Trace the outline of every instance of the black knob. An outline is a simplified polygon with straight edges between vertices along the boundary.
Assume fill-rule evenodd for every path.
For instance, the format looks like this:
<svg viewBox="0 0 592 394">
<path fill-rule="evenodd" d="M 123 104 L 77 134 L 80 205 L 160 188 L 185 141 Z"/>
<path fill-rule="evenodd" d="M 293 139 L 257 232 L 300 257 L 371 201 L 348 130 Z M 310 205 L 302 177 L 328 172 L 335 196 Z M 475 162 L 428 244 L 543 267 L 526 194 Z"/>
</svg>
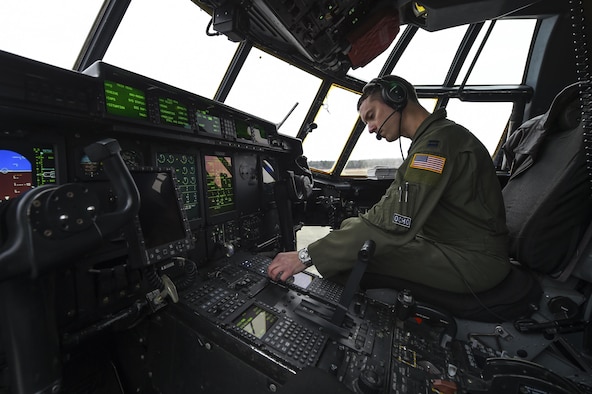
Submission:
<svg viewBox="0 0 592 394">
<path fill-rule="evenodd" d="M 361 260 L 368 262 L 369 260 L 374 254 L 376 247 L 376 243 L 372 240 L 366 240 L 358 253 L 358 258 Z"/>
<path fill-rule="evenodd" d="M 382 387 L 383 380 L 381 375 L 375 370 L 370 368 L 366 368 L 362 370 L 358 378 L 357 385 L 360 391 L 365 394 L 372 394 L 379 393 Z"/>
<path fill-rule="evenodd" d="M 395 307 L 396 315 L 399 320 L 404 321 L 413 316 L 415 312 L 415 302 L 410 290 L 405 289 L 399 293 L 396 302 Z"/>
</svg>

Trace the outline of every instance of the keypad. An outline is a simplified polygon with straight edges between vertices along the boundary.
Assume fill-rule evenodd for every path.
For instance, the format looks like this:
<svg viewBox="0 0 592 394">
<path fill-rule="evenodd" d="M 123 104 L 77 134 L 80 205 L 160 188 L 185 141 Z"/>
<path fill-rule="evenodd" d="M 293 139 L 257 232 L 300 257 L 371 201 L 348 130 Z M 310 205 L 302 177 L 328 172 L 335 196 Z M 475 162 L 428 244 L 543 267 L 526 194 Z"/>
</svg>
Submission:
<svg viewBox="0 0 592 394">
<path fill-rule="evenodd" d="M 335 303 L 339 303 L 344 288 L 330 281 L 324 280 L 314 280 L 310 285 L 308 289 L 311 293 L 316 295 L 324 299 Z"/>
<path fill-rule="evenodd" d="M 183 298 L 184 302 L 194 309 L 201 313 L 206 313 L 215 316 L 220 319 L 224 319 L 243 305 L 245 301 L 237 296 L 236 293 L 230 291 L 223 288 L 215 287 L 207 285 L 186 294 Z"/>
<path fill-rule="evenodd" d="M 317 362 L 319 355 L 326 341 L 326 336 L 322 334 L 315 332 L 286 318 L 281 320 L 276 323 L 270 332 L 264 337 L 263 342 L 279 351 L 284 355 L 304 366 L 312 366 Z"/>
</svg>

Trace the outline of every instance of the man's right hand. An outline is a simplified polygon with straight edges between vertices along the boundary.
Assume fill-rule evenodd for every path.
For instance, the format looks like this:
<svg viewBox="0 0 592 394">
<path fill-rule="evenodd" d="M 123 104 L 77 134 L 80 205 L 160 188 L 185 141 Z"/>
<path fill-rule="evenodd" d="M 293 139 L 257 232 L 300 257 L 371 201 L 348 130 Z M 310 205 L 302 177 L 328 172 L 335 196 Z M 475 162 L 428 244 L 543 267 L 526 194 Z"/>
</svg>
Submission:
<svg viewBox="0 0 592 394">
<path fill-rule="evenodd" d="M 299 260 L 297 251 L 291 251 L 289 252 L 282 252 L 277 254 L 268 267 L 268 275 L 272 280 L 279 281 L 285 281 L 293 275 L 306 269 L 306 266 Z"/>
</svg>

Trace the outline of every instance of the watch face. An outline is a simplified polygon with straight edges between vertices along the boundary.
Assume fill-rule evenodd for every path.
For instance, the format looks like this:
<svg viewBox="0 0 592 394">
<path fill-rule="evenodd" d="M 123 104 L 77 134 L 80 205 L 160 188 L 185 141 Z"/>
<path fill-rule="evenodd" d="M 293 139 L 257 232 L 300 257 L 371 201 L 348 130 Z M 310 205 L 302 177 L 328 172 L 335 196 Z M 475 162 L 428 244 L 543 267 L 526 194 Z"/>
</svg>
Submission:
<svg viewBox="0 0 592 394">
<path fill-rule="evenodd" d="M 308 263 L 311 260 L 307 250 L 306 248 L 299 250 L 298 255 L 299 259 L 304 263 Z"/>
</svg>

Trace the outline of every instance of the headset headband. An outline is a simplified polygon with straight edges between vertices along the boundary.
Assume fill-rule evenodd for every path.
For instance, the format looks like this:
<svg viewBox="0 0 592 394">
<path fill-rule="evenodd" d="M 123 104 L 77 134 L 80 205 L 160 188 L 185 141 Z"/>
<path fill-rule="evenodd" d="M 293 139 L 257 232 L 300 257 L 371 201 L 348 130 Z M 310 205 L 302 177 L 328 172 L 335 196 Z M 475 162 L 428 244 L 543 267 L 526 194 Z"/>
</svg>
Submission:
<svg viewBox="0 0 592 394">
<path fill-rule="evenodd" d="M 363 89 L 364 94 L 367 90 L 378 86 L 381 90 L 381 95 L 384 102 L 394 109 L 400 111 L 404 109 L 407 104 L 407 92 L 404 85 L 399 78 L 391 75 L 384 77 L 372 79 Z"/>
</svg>

